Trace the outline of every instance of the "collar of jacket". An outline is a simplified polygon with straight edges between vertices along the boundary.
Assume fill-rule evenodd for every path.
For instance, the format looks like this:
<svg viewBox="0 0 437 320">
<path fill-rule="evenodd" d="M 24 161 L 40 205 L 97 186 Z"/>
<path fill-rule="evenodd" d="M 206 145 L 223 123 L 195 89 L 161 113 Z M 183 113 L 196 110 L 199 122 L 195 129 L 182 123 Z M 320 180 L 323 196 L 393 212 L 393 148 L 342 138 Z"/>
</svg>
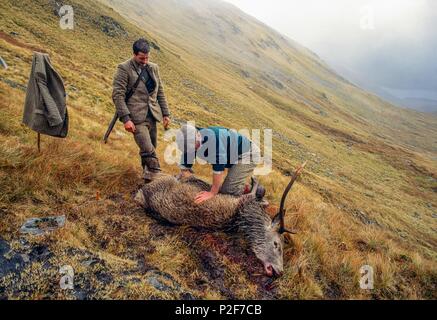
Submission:
<svg viewBox="0 0 437 320">
<path fill-rule="evenodd" d="M 140 70 L 144 67 L 142 66 L 136 62 L 134 58 L 132 58 L 131 61 L 131 63 L 136 72 L 138 73 L 138 70 Z"/>
<path fill-rule="evenodd" d="M 50 68 L 52 75 L 58 79 L 60 85 L 63 89 L 65 91 L 64 83 L 63 79 L 60 74 L 56 71 L 54 67 L 51 63 L 50 57 L 47 53 L 34 52 L 33 57 L 34 61 L 39 63 L 49 68 Z M 67 96 L 65 92 L 64 97 L 66 97 Z"/>
<path fill-rule="evenodd" d="M 147 64 L 144 66 L 141 65 L 137 63 L 135 59 L 133 58 L 132 57 L 131 62 L 135 70 L 138 74 L 138 70 L 140 70 L 144 68 L 145 67 L 149 73 L 150 74 L 152 74 L 152 70 L 149 64 Z"/>
<path fill-rule="evenodd" d="M 154 73 L 151 68 L 149 64 L 146 64 L 145 67 L 147 70 L 150 77 L 152 78 L 156 85 L 155 86 L 155 90 L 154 90 L 155 92 L 158 87 L 157 83 L 158 83 Z M 139 75 L 138 70 L 142 68 L 135 60 L 133 57 L 131 60 L 131 64 L 136 73 Z"/>
</svg>

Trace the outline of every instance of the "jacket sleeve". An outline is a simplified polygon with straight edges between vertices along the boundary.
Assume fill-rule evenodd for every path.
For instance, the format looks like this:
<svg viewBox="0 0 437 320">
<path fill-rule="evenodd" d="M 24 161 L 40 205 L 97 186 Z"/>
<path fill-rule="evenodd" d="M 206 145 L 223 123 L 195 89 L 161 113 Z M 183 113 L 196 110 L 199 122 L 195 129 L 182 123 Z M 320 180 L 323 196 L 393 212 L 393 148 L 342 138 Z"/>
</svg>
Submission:
<svg viewBox="0 0 437 320">
<path fill-rule="evenodd" d="M 46 108 L 47 114 L 47 121 L 51 127 L 55 127 L 63 123 L 64 120 L 62 118 L 57 105 L 50 93 L 47 83 L 47 78 L 44 65 L 38 65 L 36 68 L 36 72 L 35 79 L 37 83 L 40 93 L 44 101 L 44 104 Z"/>
<path fill-rule="evenodd" d="M 157 97 L 158 103 L 161 108 L 163 116 L 165 117 L 165 116 L 169 117 L 171 115 L 170 114 L 166 98 L 164 91 L 164 88 L 161 80 L 161 76 L 159 71 L 159 67 L 157 65 L 156 70 L 159 80 L 158 86 L 158 90 Z"/>
<path fill-rule="evenodd" d="M 128 72 L 124 69 L 122 65 L 119 65 L 116 73 L 114 77 L 112 98 L 118 115 L 120 119 L 123 119 L 123 123 L 129 119 L 130 112 L 127 107 L 126 102 L 126 97 L 129 80 Z"/>
</svg>

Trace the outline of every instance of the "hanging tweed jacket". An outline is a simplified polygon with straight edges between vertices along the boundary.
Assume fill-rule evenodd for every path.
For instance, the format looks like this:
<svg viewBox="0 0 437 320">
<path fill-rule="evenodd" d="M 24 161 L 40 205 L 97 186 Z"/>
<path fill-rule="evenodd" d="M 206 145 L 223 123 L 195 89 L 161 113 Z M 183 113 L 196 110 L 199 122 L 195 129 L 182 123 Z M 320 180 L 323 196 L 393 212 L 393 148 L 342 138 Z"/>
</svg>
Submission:
<svg viewBox="0 0 437 320">
<path fill-rule="evenodd" d="M 23 117 L 23 123 L 38 133 L 44 134 L 55 137 L 65 138 L 68 133 L 68 113 L 66 105 L 66 93 L 62 78 L 54 69 L 47 54 L 39 53 L 35 52 L 33 55 L 32 66 L 30 77 L 28 84 Z"/>
</svg>

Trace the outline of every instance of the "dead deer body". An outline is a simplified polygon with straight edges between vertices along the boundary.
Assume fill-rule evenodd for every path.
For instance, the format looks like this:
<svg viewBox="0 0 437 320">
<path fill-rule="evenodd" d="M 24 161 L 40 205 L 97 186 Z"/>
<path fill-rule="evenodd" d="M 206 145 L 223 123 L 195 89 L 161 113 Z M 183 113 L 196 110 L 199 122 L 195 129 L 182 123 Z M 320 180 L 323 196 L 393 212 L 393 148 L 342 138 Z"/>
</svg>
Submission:
<svg viewBox="0 0 437 320">
<path fill-rule="evenodd" d="M 266 276 L 280 276 L 283 272 L 283 233 L 295 233 L 285 228 L 284 220 L 286 212 L 285 205 L 285 200 L 293 185 L 304 169 L 305 164 L 296 170 L 283 194 L 278 214 L 272 220 L 266 211 L 265 201 L 256 197 L 256 191 L 258 184 L 256 180 L 252 179 L 252 193 L 237 197 L 226 195 L 219 195 L 199 205 L 194 203 L 194 196 L 202 191 L 209 191 L 211 186 L 203 181 L 193 177 L 179 180 L 173 176 L 161 174 L 137 192 L 134 200 L 143 207 L 148 214 L 158 220 L 179 226 L 186 226 L 217 231 L 218 230 L 234 231 L 240 234 L 247 240 L 250 247 L 258 259 L 262 262 Z"/>
</svg>

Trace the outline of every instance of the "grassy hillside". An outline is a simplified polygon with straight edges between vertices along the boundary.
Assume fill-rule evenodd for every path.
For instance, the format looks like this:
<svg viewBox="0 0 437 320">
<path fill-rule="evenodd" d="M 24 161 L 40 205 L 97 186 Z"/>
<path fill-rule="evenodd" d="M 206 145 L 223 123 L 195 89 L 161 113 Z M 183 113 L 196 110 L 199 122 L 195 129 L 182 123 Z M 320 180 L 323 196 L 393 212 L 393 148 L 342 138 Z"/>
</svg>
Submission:
<svg viewBox="0 0 437 320">
<path fill-rule="evenodd" d="M 190 19 L 192 7 L 179 1 L 179 8 L 169 1 L 147 1 L 143 9 L 134 11 L 131 1 L 108 1 L 122 16 L 99 2 L 75 0 L 69 2 L 75 9 L 75 30 L 61 30 L 52 1 L 7 1 L 0 3 L 0 53 L 10 67 L 0 72 L 0 238 L 9 244 L 8 256 L 20 260 L 20 270 L 0 278 L 0 298 L 119 298 L 138 299 L 161 298 L 278 298 L 285 299 L 308 298 L 435 298 L 436 268 L 436 138 L 437 118 L 396 108 L 357 88 L 335 74 L 313 54 L 228 5 L 213 1 L 196 1 L 197 19 Z M 307 172 L 289 200 L 288 224 L 300 230 L 299 235 L 287 239 L 285 251 L 285 275 L 270 287 L 259 273 L 258 266 L 240 239 L 219 233 L 213 234 L 159 225 L 131 203 L 131 196 L 140 183 L 139 159 L 133 139 L 118 125 L 109 145 L 102 145 L 101 138 L 112 115 L 111 84 L 116 65 L 130 57 L 132 41 L 144 35 L 155 43 L 151 60 L 160 64 L 170 105 L 177 121 L 194 119 L 202 125 L 217 124 L 235 128 L 274 128 L 274 173 L 262 179 L 268 190 L 268 200 L 276 204 L 288 180 L 282 174 L 303 160 L 310 160 Z M 47 52 L 65 80 L 71 121 L 69 139 L 61 140 L 44 137 L 40 154 L 36 148 L 36 134 L 20 124 L 31 57 L 34 50 Z M 64 228 L 42 237 L 23 237 L 18 230 L 26 218 L 65 214 L 68 222 Z M 376 270 L 375 290 L 369 292 L 358 289 L 359 269 L 364 264 L 372 265 Z M 59 268 L 69 264 L 75 269 L 75 291 L 64 291 L 59 288 Z M 208 168 L 198 167 L 197 172 L 208 179 Z M 165 166 L 167 172 L 176 172 L 176 168 Z M 166 148 L 161 138 L 160 153 Z"/>
<path fill-rule="evenodd" d="M 253 104 L 258 107 L 264 104 L 281 105 L 313 120 L 355 135 L 369 135 L 395 137 L 398 144 L 400 139 L 406 144 L 435 152 L 434 140 L 428 136 L 436 133 L 432 125 L 436 123 L 419 114 L 396 108 L 354 86 L 335 73 L 313 53 L 254 19 L 230 4 L 215 0 L 185 0 L 181 1 L 167 0 L 100 0 L 120 12 L 128 19 L 142 28 L 160 36 L 180 57 L 182 62 L 188 63 L 202 83 L 218 90 L 222 95 L 248 109 Z M 422 139 L 412 140 L 412 136 L 417 135 Z M 420 128 L 419 133 L 412 124 Z"/>
</svg>

